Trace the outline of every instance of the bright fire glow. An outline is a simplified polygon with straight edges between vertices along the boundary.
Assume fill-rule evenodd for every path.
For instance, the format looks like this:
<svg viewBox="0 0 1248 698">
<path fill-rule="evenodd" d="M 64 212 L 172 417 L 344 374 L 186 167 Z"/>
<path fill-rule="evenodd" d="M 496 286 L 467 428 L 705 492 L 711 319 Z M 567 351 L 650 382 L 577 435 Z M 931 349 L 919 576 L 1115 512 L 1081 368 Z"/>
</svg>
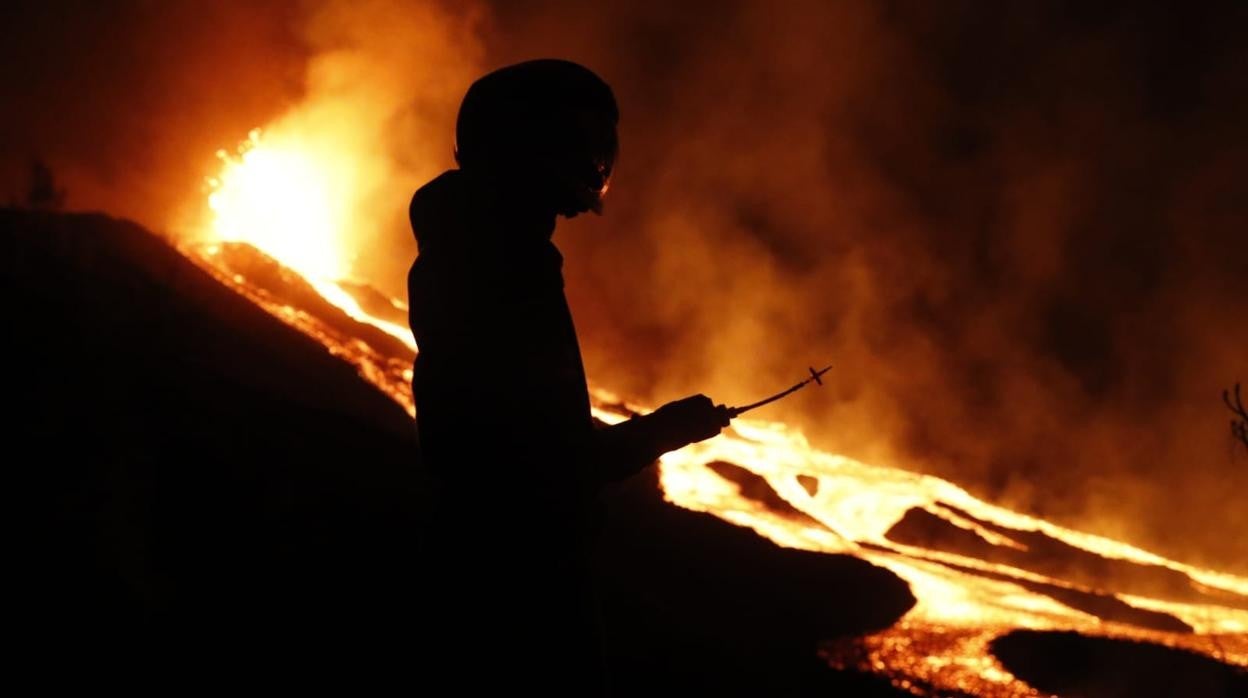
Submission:
<svg viewBox="0 0 1248 698">
<path fill-rule="evenodd" d="M 208 178 L 211 224 L 207 236 L 212 241 L 248 243 L 303 276 L 320 294 L 353 318 L 373 324 L 404 342 L 411 342 L 408 328 L 372 317 L 337 283 L 352 276 L 351 233 L 354 229 L 354 203 L 361 194 L 358 185 L 358 159 L 335 138 L 313 139 L 292 135 L 270 134 L 254 128 L 234 154 L 220 149 L 216 155 L 224 164 L 219 176 Z"/>
<path fill-rule="evenodd" d="M 349 270 L 345 242 L 341 236 L 350 229 L 344 202 L 350 200 L 351 162 L 324 151 L 316 151 L 274 138 L 262 141 L 260 129 L 254 129 L 235 156 L 222 149 L 217 154 L 224 164 L 221 174 L 210 182 L 213 188 L 208 201 L 214 215 L 213 229 L 221 241 L 248 242 L 308 279 L 342 279 Z"/>
<path fill-rule="evenodd" d="M 894 628 L 854 641 L 852 651 L 832 645 L 824 650 L 830 664 L 886 674 L 901 688 L 922 694 L 920 686 L 983 695 L 1038 695 L 995 661 L 987 645 L 996 636 L 1020 628 L 1063 630 L 1153 642 L 1198 652 L 1248 667 L 1248 579 L 1182 564 L 1117 541 L 1076 531 L 981 501 L 951 482 L 902 470 L 874 466 L 812 448 L 801 434 L 779 423 L 740 419 L 722 436 L 663 456 L 660 477 L 668 501 L 751 528 L 781 546 L 855 555 L 893 571 L 908 582 L 919 603 Z M 223 265 L 214 246 L 187 247 L 185 252 L 223 281 L 323 343 L 330 351 L 357 366 L 362 376 L 412 411 L 410 360 L 415 348 L 407 328 L 371 317 L 337 282 L 350 272 L 349 250 L 352 158 L 318 149 L 312 142 L 264 137 L 256 130 L 236 156 L 222 154 L 224 170 L 212 183 L 209 205 L 214 215 L 210 239 L 250 243 L 302 275 L 326 298 L 353 318 L 373 324 L 407 343 L 407 353 L 390 355 L 300 309 L 278 301 Z M 900 522 L 913 515 L 960 541 L 971 540 L 973 549 L 902 542 L 895 533 Z M 751 498 L 712 466 L 728 462 L 762 480 L 788 507 Z M 1042 559 L 1028 560 L 1034 544 L 1074 559 L 1096 560 L 1100 573 L 1068 576 Z M 594 390 L 594 416 L 609 423 L 625 420 L 632 409 L 605 391 Z M 1175 632 L 1138 620 L 1143 615 L 1189 626 L 1194 632 Z M 1126 614 L 1111 620 L 1094 610 L 1107 604 Z M 1140 586 L 1137 574 L 1162 582 Z M 1128 572 L 1104 573 L 1115 565 Z"/>
</svg>

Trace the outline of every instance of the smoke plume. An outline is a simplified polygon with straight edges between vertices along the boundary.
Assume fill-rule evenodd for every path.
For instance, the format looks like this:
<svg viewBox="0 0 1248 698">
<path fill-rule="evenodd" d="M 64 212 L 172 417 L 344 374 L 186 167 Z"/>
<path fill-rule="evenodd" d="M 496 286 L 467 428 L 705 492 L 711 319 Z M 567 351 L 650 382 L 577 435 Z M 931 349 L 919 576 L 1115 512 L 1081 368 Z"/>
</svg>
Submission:
<svg viewBox="0 0 1248 698">
<path fill-rule="evenodd" d="M 4 43 L 6 104 L 0 150 L 8 193 L 33 156 L 47 160 L 66 184 L 72 208 L 102 208 L 162 228 L 194 228 L 213 154 L 260 125 L 274 133 L 334 133 L 332 147 L 359 154 L 360 171 L 352 173 L 354 272 L 398 296 L 414 250 L 403 216 L 411 191 L 452 163 L 452 124 L 458 100 L 475 76 L 506 63 L 548 55 L 582 61 L 613 84 L 620 102 L 622 155 L 605 216 L 564 222 L 556 238 L 568 259 L 564 270 L 592 381 L 650 404 L 698 391 L 738 405 L 791 384 L 812 364 L 834 363 L 827 388 L 807 391 L 760 414 L 802 427 L 821 447 L 872 462 L 943 475 L 991 500 L 1158 549 L 1178 558 L 1248 570 L 1248 468 L 1229 440 L 1220 390 L 1248 376 L 1246 313 L 1248 166 L 1248 47 L 1241 41 L 1248 10 L 1237 4 L 1124 6 L 1078 3 L 738 2 L 593 4 L 554 0 L 524 4 L 306 3 L 276 6 L 131 3 L 106 13 L 89 4 L 5 10 L 22 35 Z"/>
</svg>

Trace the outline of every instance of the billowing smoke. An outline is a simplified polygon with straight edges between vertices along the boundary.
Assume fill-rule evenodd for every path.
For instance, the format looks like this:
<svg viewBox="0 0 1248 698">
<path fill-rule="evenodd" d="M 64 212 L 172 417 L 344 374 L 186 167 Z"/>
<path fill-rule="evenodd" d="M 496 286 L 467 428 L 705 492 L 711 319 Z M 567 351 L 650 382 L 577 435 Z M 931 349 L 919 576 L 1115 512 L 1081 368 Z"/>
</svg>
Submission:
<svg viewBox="0 0 1248 698">
<path fill-rule="evenodd" d="M 64 10 L 22 20 L 59 45 L 23 38 L 9 63 L 44 49 L 36 81 L 5 73 L 5 89 L 28 106 L 5 118 L 4 163 L 39 154 L 66 176 L 71 206 L 104 208 L 159 227 L 179 227 L 194 217 L 216 148 L 233 144 L 251 128 L 330 130 L 360 154 L 356 272 L 398 295 L 414 248 L 402 216 L 411 191 L 451 163 L 453 115 L 460 95 L 478 73 L 515 60 L 553 55 L 585 62 L 615 86 L 622 110 L 622 158 L 605 217 L 571 220 L 557 236 L 590 375 L 601 385 L 651 403 L 702 390 L 721 402 L 744 403 L 793 382 L 808 364 L 835 363 L 829 387 L 801 394 L 763 414 L 801 426 L 820 446 L 872 462 L 941 474 L 992 500 L 1127 539 L 1185 559 L 1248 570 L 1248 454 L 1234 454 L 1219 391 L 1248 372 L 1247 136 L 1248 49 L 1240 39 L 1248 11 L 1242 6 L 1120 8 L 1070 4 L 738 2 L 593 4 L 556 0 L 523 4 L 309 3 L 258 12 L 249 4 L 205 10 L 200 3 L 139 4 L 87 20 Z"/>
<path fill-rule="evenodd" d="M 990 498 L 1196 559 L 1232 564 L 1248 558 L 1248 519 L 1241 505 L 1248 469 L 1233 460 L 1219 389 L 1248 368 L 1244 315 L 1248 260 L 1241 241 L 1248 218 L 1248 187 L 1234 174 L 1248 164 L 1248 143 L 1242 134 L 1247 53 L 1234 37 L 1244 12 L 1120 11 L 1051 4 L 992 9 L 981 4 L 759 3 L 619 11 L 560 8 L 514 16 L 514 37 L 546 36 L 544 47 L 526 38 L 505 40 L 507 60 L 550 51 L 587 61 L 617 86 L 623 109 L 623 161 L 606 220 L 571 224 L 562 242 L 572 253 L 568 272 L 592 374 L 620 390 L 663 399 L 701 388 L 724 401 L 745 401 L 790 383 L 808 363 L 836 362 L 834 384 L 772 409 L 772 415 L 800 425 L 826 447 L 876 462 L 943 474 Z"/>
<path fill-rule="evenodd" d="M 481 50 L 477 34 L 480 12 L 456 13 L 435 4 L 402 3 L 396 0 L 310 4 L 301 34 L 313 55 L 308 61 L 304 99 L 294 108 L 265 126 L 265 138 L 315 151 L 311 159 L 316 166 L 332 170 L 342 207 L 335 207 L 336 221 L 355 274 L 364 274 L 397 294 L 416 250 L 410 234 L 405 233 L 407 204 L 416 183 L 428 180 L 453 163 L 451 134 L 459 99 L 480 70 Z"/>
<path fill-rule="evenodd" d="M 721 10 L 586 16 L 562 25 L 568 52 L 600 66 L 622 91 L 624 126 L 618 217 L 565 238 L 582 266 L 572 287 L 589 337 L 590 370 L 634 391 L 657 385 L 656 399 L 704 388 L 719 400 L 743 401 L 790 383 L 807 363 L 836 362 L 832 389 L 806 392 L 771 413 L 801 426 L 825 446 L 875 462 L 937 472 L 994 500 L 1190 557 L 1237 565 L 1248 559 L 1248 455 L 1234 456 L 1219 390 L 1248 371 L 1248 253 L 1243 243 L 1248 224 L 1248 140 L 1242 129 L 1248 105 L 1248 50 L 1236 38 L 1245 8 L 1111 10 L 1069 5 L 743 3 Z"/>
<path fill-rule="evenodd" d="M 301 98 L 304 70 L 309 54 L 300 36 L 298 6 L 269 3 L 233 6 L 220 3 L 84 2 L 44 2 L 19 0 L 0 7 L 0 201 L 21 200 L 32 159 L 44 161 L 67 191 L 70 208 L 107 210 L 164 229 L 183 207 L 195 208 L 206 175 L 214 169 L 214 151 L 244 138 L 248 130 L 282 112 Z"/>
</svg>

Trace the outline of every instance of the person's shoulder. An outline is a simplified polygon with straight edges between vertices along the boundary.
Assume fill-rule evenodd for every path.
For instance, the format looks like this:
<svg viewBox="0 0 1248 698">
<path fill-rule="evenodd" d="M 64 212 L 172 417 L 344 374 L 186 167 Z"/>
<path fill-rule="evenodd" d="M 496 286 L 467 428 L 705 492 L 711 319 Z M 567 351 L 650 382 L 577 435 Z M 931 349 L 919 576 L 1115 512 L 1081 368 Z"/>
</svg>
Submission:
<svg viewBox="0 0 1248 698">
<path fill-rule="evenodd" d="M 423 247 L 444 232 L 449 220 L 462 208 L 462 173 L 457 170 L 448 170 L 421 187 L 414 194 L 409 204 L 409 221 L 419 246 Z"/>
<path fill-rule="evenodd" d="M 442 197 L 457 190 L 463 186 L 464 173 L 457 169 L 452 169 L 444 172 L 420 187 L 413 196 L 413 201 L 427 199 L 431 197 Z"/>
<path fill-rule="evenodd" d="M 461 195 L 463 184 L 463 174 L 458 170 L 449 170 L 439 175 L 416 190 L 411 199 L 409 206 L 409 216 L 414 224 L 440 209 L 450 204 Z"/>
</svg>

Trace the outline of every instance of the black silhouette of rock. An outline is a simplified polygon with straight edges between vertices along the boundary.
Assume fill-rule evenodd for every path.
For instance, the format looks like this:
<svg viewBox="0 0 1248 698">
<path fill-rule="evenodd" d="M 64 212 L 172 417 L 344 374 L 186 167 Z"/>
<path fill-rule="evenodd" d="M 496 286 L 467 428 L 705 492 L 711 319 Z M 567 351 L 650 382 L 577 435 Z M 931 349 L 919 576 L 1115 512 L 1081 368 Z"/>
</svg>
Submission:
<svg viewBox="0 0 1248 698">
<path fill-rule="evenodd" d="M 142 228 L 103 215 L 0 211 L 0 283 L 9 338 L 10 471 L 33 474 L 34 483 L 13 489 L 33 504 L 20 529 L 23 546 L 8 568 L 16 583 L 9 632 L 21 641 L 17 664 L 48 682 L 205 687 L 260 681 L 283 688 L 394 685 L 421 692 L 421 647 L 411 639 L 429 602 L 420 592 L 419 545 L 421 498 L 411 418 L 321 345 L 277 320 Z M 814 654 L 818 639 L 888 626 L 914 603 L 900 579 L 857 559 L 784 550 L 744 529 L 664 503 L 652 473 L 612 491 L 604 551 L 603 607 L 612 661 L 622 692 L 663 693 L 674 687 L 772 695 L 820 695 L 839 688 L 860 695 L 901 695 L 880 678 L 830 671 Z M 539 642 L 541 629 L 504 629 L 482 640 L 482 671 L 511 642 Z M 267 264 L 253 265 L 249 272 L 268 275 L 269 292 L 285 286 L 297 304 L 300 285 Z"/>
<path fill-rule="evenodd" d="M 944 505 L 950 512 L 1021 544 L 1022 548 L 992 544 L 973 531 L 955 526 L 925 510 L 912 508 L 885 535 L 892 541 L 962 554 L 982 560 L 1004 564 L 1077 583 L 1096 589 L 1107 589 L 1114 592 L 1143 595 L 1178 601 L 1222 605 L 1241 608 L 1246 604 L 1241 597 L 1208 589 L 1197 584 L 1184 573 L 1164 567 L 1101 556 L 1070 545 L 1041 532 L 1013 529 L 980 519 L 955 507 Z"/>
<path fill-rule="evenodd" d="M 1235 698 L 1248 695 L 1248 672 L 1197 654 L 1153 644 L 1084 636 L 1070 632 L 1051 632 L 1018 630 L 996 639 L 992 644 L 992 651 L 1011 673 L 1042 691 L 1072 698 L 1162 698 L 1176 696 L 1200 696 L 1204 698 Z"/>
<path fill-rule="evenodd" d="M 667 676 L 666 688 L 703 694 L 740 695 L 752 688 L 762 695 L 827 695 L 826 691 L 844 690 L 856 695 L 906 695 L 887 685 L 830 672 L 816 657 L 818 640 L 888 628 L 916 602 L 906 583 L 890 572 L 851 556 L 815 553 L 782 548 L 746 529 L 729 526 L 711 515 L 687 511 L 661 502 L 656 473 L 651 471 L 619 485 L 612 497 L 603 564 L 605 578 L 611 580 L 604 591 L 604 611 L 613 642 L 614 667 L 626 695 L 647 694 L 646 677 Z"/>
</svg>

